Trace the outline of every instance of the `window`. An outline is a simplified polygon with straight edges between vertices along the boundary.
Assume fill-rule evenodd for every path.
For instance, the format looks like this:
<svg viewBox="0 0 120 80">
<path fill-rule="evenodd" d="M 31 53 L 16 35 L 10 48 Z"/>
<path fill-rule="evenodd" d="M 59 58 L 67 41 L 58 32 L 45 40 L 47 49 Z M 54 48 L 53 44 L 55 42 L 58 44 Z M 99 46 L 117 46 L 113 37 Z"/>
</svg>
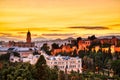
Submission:
<svg viewBox="0 0 120 80">
<path fill-rule="evenodd" d="M 57 62 L 54 62 L 54 64 L 57 64 Z"/>
<path fill-rule="evenodd" d="M 80 63 L 80 60 L 77 62 Z"/>
</svg>

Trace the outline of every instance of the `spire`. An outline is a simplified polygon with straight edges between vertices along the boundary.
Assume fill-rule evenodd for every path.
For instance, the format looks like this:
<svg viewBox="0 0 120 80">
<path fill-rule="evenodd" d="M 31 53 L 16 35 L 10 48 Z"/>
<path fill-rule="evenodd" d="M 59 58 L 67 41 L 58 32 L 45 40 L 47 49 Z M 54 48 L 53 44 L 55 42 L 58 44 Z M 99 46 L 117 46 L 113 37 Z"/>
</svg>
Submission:
<svg viewBox="0 0 120 80">
<path fill-rule="evenodd" d="M 29 30 L 30 29 L 28 29 L 26 41 L 27 43 L 31 43 L 31 34 Z"/>
</svg>

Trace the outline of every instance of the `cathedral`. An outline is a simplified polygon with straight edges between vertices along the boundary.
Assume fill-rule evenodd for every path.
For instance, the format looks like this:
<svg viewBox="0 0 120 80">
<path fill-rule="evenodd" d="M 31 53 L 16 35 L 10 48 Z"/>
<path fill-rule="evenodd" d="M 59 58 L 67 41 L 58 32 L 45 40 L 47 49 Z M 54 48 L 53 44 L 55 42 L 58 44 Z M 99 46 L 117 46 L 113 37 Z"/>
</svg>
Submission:
<svg viewBox="0 0 120 80">
<path fill-rule="evenodd" d="M 19 42 L 9 41 L 9 45 L 7 46 L 11 47 L 15 46 L 16 47 L 34 47 L 35 43 L 34 45 L 34 42 L 31 42 L 31 34 L 29 30 L 28 30 L 26 38 L 26 42 Z"/>
<path fill-rule="evenodd" d="M 26 41 L 27 43 L 31 43 L 31 34 L 29 30 L 28 29 Z"/>
</svg>

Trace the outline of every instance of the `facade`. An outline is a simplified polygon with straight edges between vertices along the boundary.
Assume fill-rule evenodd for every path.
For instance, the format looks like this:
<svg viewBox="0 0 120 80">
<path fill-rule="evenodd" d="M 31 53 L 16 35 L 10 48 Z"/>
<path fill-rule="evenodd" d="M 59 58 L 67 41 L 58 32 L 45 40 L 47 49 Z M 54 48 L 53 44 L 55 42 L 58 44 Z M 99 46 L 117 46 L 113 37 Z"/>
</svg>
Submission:
<svg viewBox="0 0 120 80">
<path fill-rule="evenodd" d="M 97 53 L 100 49 L 103 53 L 104 52 L 108 53 L 110 49 L 111 53 L 120 52 L 120 47 L 116 47 L 115 45 L 111 45 L 110 47 L 106 47 L 102 48 L 100 46 L 96 46 L 93 48 L 92 49 L 93 52 L 95 50 Z"/>
<path fill-rule="evenodd" d="M 62 48 L 57 49 L 53 49 L 51 53 L 54 57 L 55 55 L 62 52 L 63 54 L 63 52 L 70 53 L 74 51 L 76 49 L 77 51 L 77 47 L 76 46 L 70 47 L 70 45 L 63 45 Z"/>
<path fill-rule="evenodd" d="M 41 55 L 43 55 L 45 58 L 46 59 L 46 63 L 50 68 L 54 68 L 56 65 L 60 70 L 65 71 L 67 70 L 67 73 L 69 73 L 73 70 L 74 71 L 80 71 L 78 72 L 82 73 L 82 60 L 81 59 L 77 57 L 78 58 L 73 57 L 63 56 L 50 56 L 41 51 Z M 10 56 L 10 60 L 9 58 L 10 62 L 28 62 L 33 65 L 36 64 L 36 63 L 38 60 L 40 56 L 40 55 L 34 55 L 30 53 L 26 53 L 26 54 L 23 55 L 23 54 L 19 56 L 21 57 L 17 57 L 12 54 Z"/>
<path fill-rule="evenodd" d="M 78 70 L 81 74 L 82 72 L 82 59 L 77 57 L 73 57 L 63 56 L 57 55 L 59 56 L 50 56 L 46 54 L 44 53 L 46 52 L 41 51 L 41 55 L 43 55 L 44 56 L 46 60 L 46 64 L 51 68 L 54 68 L 56 66 L 61 70 L 65 72 L 67 69 L 67 73 L 70 73 L 72 70 L 78 72 Z"/>
<path fill-rule="evenodd" d="M 87 46 L 88 48 L 91 44 L 91 41 L 89 40 L 79 40 L 78 43 L 78 50 L 88 50 Z"/>
<path fill-rule="evenodd" d="M 72 70 L 77 72 L 78 70 L 81 74 L 82 72 L 82 62 L 80 58 L 69 57 L 63 56 L 58 56 L 54 57 L 47 57 L 46 59 L 47 65 L 51 68 L 55 67 L 56 66 L 61 70 L 65 72 L 66 68 L 68 73 L 70 73 Z"/>
<path fill-rule="evenodd" d="M 22 52 L 21 54 L 20 52 L 20 57 L 17 57 L 12 54 L 10 56 L 10 60 L 9 58 L 10 62 L 22 62 L 29 63 L 33 65 L 36 64 L 37 60 L 39 59 L 40 55 L 34 55 L 29 52 Z"/>
<path fill-rule="evenodd" d="M 120 52 L 120 47 L 117 47 L 113 45 L 111 47 L 111 53 Z"/>
<path fill-rule="evenodd" d="M 100 43 L 103 45 L 104 44 L 108 44 L 115 45 L 116 46 L 118 42 L 118 39 L 114 36 L 110 39 L 106 39 L 108 38 L 102 39 L 100 39 Z"/>
<path fill-rule="evenodd" d="M 61 48 L 57 49 L 53 49 L 51 53 L 53 55 L 55 55 L 62 52 L 63 54 L 63 52 L 70 53 L 71 53 L 75 50 L 76 50 L 78 54 L 78 51 L 83 50 L 90 50 L 87 48 L 91 45 L 91 41 L 89 40 L 79 40 L 78 43 L 78 47 L 74 45 L 74 46 L 69 45 L 71 44 L 63 45 Z M 73 44 L 74 44 L 74 43 L 73 42 Z"/>
</svg>

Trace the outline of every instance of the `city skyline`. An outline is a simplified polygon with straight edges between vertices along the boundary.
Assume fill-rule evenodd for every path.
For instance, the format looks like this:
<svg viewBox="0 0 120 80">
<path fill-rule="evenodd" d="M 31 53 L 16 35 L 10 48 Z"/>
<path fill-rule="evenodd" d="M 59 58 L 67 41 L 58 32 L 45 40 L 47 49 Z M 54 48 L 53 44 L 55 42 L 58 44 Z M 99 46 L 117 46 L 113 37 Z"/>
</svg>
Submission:
<svg viewBox="0 0 120 80">
<path fill-rule="evenodd" d="M 43 37 L 51 39 L 52 38 L 62 38 L 73 37 L 77 37 L 81 36 L 82 37 L 86 37 L 90 35 L 94 35 L 94 34 L 98 36 L 113 35 L 119 35 L 120 33 L 120 8 L 120 1 L 118 0 L 43 0 L 22 0 L 18 1 L 14 0 L 1 0 L 0 3 L 0 37 L 3 38 L 12 38 L 20 40 L 24 40 L 26 37 L 26 33 L 28 30 L 29 29 L 30 30 L 32 34 L 32 38 Z"/>
</svg>

